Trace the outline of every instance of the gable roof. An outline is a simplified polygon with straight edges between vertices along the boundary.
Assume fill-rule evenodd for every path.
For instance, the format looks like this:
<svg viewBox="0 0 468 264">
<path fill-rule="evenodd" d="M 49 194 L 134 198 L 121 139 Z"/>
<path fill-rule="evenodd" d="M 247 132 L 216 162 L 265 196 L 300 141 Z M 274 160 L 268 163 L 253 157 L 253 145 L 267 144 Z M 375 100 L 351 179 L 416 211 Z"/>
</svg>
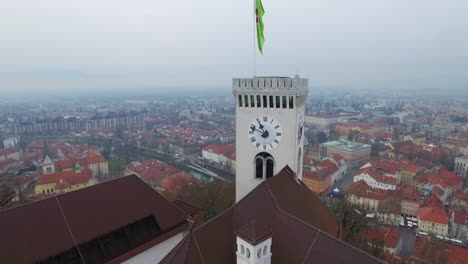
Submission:
<svg viewBox="0 0 468 264">
<path fill-rule="evenodd" d="M 71 231 L 78 245 L 82 244 L 119 229 L 142 219 L 152 216 L 161 230 L 161 236 L 185 224 L 187 215 L 144 183 L 137 177 L 133 175 L 106 182 L 79 190 L 37 201 L 11 209 L 0 211 L 0 249 L 0 263 L 34 263 L 59 254 L 75 247 Z"/>
<path fill-rule="evenodd" d="M 40 176 L 36 183 L 36 185 L 48 184 L 52 184 L 53 183 L 57 184 L 60 182 L 66 182 L 70 184 L 71 185 L 81 184 L 89 182 L 92 178 L 92 175 L 91 170 L 84 170 L 80 172 L 77 172 L 73 170 L 71 171 L 66 171 L 49 174 L 45 174 Z"/>
<path fill-rule="evenodd" d="M 301 182 L 294 179 L 294 173 L 289 167 L 285 168 L 275 176 L 264 181 L 236 204 L 210 221 L 196 228 L 175 248 L 160 263 L 189 263 L 193 264 L 226 263 L 236 263 L 236 237 L 239 233 L 244 239 L 258 241 L 271 234 L 273 246 L 272 263 L 381 263 L 379 260 L 353 247 L 337 238 L 341 233 L 338 221 L 321 201 Z M 216 246 L 212 242 L 216 240 Z"/>
<path fill-rule="evenodd" d="M 418 213 L 419 219 L 423 220 L 424 221 L 432 222 L 444 224 L 448 224 L 448 220 L 447 215 L 443 209 L 439 207 L 435 206 L 433 207 L 425 207 L 419 208 L 419 212 Z"/>
</svg>

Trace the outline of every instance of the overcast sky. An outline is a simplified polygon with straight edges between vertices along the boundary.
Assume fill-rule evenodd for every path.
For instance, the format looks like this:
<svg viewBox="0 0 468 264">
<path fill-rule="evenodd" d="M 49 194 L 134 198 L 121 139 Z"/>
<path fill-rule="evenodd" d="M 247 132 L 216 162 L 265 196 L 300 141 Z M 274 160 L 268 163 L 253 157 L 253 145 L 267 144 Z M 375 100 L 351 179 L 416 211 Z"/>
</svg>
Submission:
<svg viewBox="0 0 468 264">
<path fill-rule="evenodd" d="M 0 91 L 77 91 L 144 88 L 161 89 L 170 87 L 230 89 L 231 77 L 248 77 L 253 75 L 253 0 L 6 0 L 0 2 Z M 313 87 L 339 87 L 347 89 L 371 88 L 380 89 L 397 88 L 408 89 L 415 88 L 468 89 L 468 0 L 262 0 L 266 13 L 264 17 L 266 39 L 263 57 L 257 53 L 257 75 L 292 75 L 297 72 L 309 78 Z"/>
</svg>

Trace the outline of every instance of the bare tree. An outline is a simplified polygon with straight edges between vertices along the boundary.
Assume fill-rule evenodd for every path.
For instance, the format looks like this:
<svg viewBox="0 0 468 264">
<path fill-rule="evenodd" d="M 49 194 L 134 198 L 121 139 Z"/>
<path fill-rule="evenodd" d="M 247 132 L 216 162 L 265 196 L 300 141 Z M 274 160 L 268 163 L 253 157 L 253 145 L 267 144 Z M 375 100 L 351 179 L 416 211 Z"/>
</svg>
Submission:
<svg viewBox="0 0 468 264">
<path fill-rule="evenodd" d="M 334 213 L 340 221 L 343 227 L 343 241 L 349 241 L 364 228 L 368 225 L 365 211 L 361 208 L 357 207 L 346 199 L 340 198 L 332 198 L 330 201 L 329 206 Z"/>
<path fill-rule="evenodd" d="M 1 183 L 0 186 L 0 208 L 2 208 L 9 204 L 13 199 L 16 195 L 16 193 L 15 188 L 11 185 L 7 183 Z"/>
</svg>

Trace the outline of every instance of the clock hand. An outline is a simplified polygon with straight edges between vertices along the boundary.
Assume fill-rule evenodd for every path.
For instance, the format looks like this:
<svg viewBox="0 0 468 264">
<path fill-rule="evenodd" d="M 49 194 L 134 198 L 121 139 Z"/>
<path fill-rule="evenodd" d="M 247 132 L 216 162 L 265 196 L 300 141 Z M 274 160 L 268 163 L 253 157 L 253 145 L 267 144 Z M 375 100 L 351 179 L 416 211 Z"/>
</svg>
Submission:
<svg viewBox="0 0 468 264">
<path fill-rule="evenodd" d="M 259 128 L 262 129 L 265 127 L 262 125 L 258 119 L 257 118 L 257 122 L 259 123 Z"/>
</svg>

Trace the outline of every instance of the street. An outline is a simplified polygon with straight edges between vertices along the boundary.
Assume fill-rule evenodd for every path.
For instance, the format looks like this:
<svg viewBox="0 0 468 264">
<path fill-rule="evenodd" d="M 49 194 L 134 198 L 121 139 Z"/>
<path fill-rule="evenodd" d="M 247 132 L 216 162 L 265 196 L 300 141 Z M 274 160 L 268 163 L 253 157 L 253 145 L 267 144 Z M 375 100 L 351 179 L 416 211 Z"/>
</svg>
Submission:
<svg viewBox="0 0 468 264">
<path fill-rule="evenodd" d="M 402 232 L 403 230 L 402 237 L 402 242 L 401 253 L 403 257 L 409 257 L 411 254 L 413 250 L 415 242 L 416 233 L 415 229 L 401 228 Z"/>
</svg>

